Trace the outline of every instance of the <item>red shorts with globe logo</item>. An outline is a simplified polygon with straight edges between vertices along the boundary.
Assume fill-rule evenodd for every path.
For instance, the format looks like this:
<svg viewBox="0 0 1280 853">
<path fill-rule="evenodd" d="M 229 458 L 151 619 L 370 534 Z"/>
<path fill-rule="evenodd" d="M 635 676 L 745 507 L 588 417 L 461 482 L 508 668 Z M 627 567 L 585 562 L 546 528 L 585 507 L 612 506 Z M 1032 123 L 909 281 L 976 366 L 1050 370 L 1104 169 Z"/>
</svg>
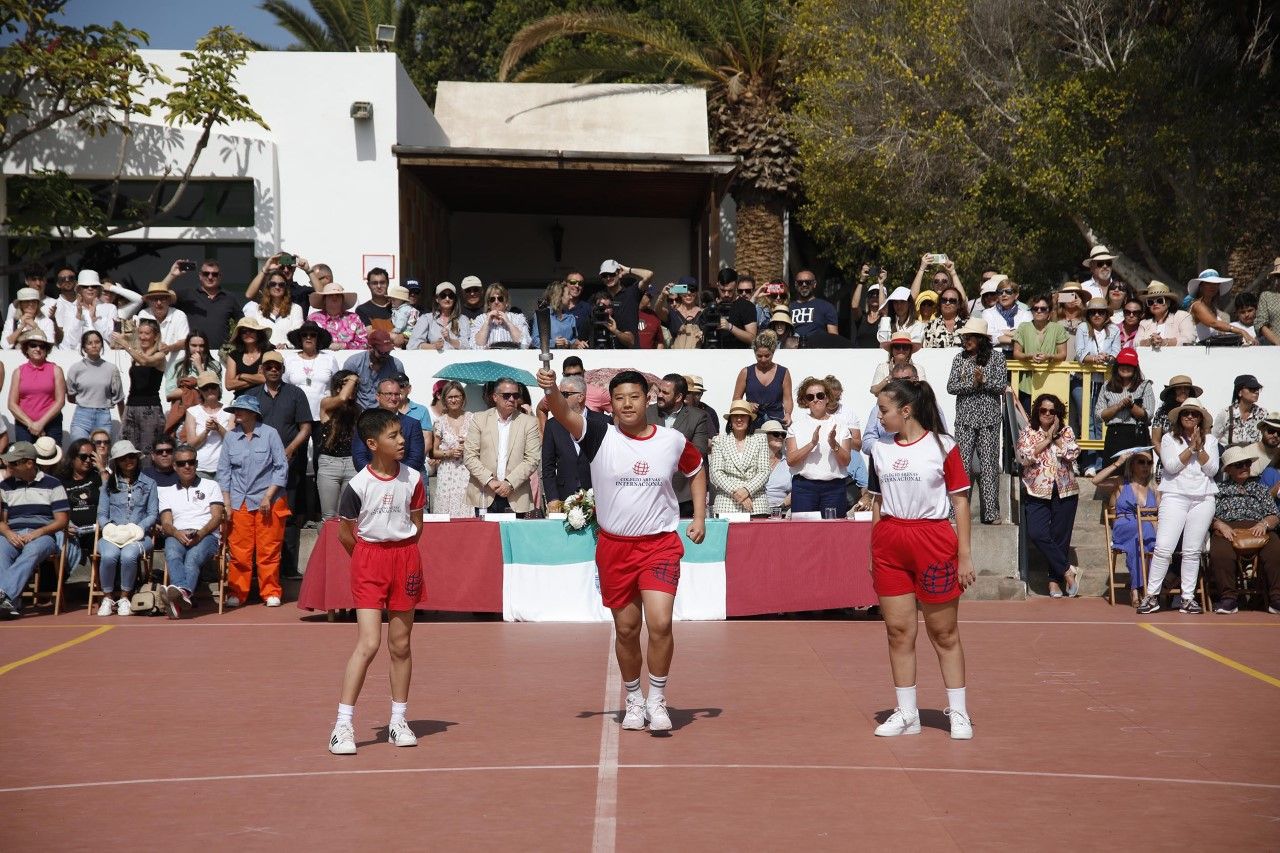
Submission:
<svg viewBox="0 0 1280 853">
<path fill-rule="evenodd" d="M 425 595 L 421 560 L 417 543 L 412 541 L 372 542 L 357 538 L 353 551 L 350 572 L 352 596 L 355 608 L 400 611 L 413 610 Z"/>
<path fill-rule="evenodd" d="M 598 535 L 596 550 L 596 561 L 603 604 L 611 609 L 623 608 L 638 597 L 640 590 L 650 590 L 676 594 L 684 548 L 679 535 L 672 531 L 645 536 L 631 537 L 610 534 L 601 530 Z"/>
<path fill-rule="evenodd" d="M 873 586 L 878 596 L 894 596 L 914 593 L 918 600 L 933 604 L 941 604 L 959 597 L 963 592 L 958 580 L 958 540 L 950 522 L 945 519 L 904 519 L 883 516 L 872 528 L 871 547 Z"/>
</svg>

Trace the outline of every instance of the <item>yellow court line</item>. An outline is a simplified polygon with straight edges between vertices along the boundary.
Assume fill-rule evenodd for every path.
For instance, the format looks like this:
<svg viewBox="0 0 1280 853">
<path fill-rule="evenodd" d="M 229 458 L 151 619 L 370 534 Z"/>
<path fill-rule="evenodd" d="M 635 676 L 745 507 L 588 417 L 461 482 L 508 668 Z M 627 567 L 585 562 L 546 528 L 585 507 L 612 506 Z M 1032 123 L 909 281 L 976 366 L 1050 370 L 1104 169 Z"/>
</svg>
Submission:
<svg viewBox="0 0 1280 853">
<path fill-rule="evenodd" d="M 1180 638 L 1160 629 L 1149 623 L 1138 623 L 1140 627 L 1183 647 L 1193 651 L 1215 661 L 1273 686 L 1280 687 L 1280 680 L 1234 660 Z"/>
<path fill-rule="evenodd" d="M 19 667 L 34 662 L 91 639 L 110 630 L 115 626 L 101 626 L 86 633 L 22 659 L 0 666 L 0 677 Z"/>
</svg>

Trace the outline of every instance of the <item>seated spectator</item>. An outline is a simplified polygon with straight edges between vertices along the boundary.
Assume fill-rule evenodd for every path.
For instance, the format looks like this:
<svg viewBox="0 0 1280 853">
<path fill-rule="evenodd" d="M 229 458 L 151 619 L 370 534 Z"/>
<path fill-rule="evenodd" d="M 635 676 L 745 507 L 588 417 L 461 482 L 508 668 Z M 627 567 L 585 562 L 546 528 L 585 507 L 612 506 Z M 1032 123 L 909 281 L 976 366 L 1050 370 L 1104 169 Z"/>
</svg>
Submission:
<svg viewBox="0 0 1280 853">
<path fill-rule="evenodd" d="M 799 385 L 797 399 L 803 411 L 795 412 L 786 442 L 786 457 L 792 473 L 792 512 L 810 512 L 833 509 L 837 517 L 844 517 L 848 512 L 846 488 L 847 469 L 853 449 L 853 433 L 845 423 L 828 412 L 828 405 L 834 394 L 826 379 L 808 377 Z"/>
<path fill-rule="evenodd" d="M 868 413 L 864 428 L 861 432 L 861 446 L 868 449 L 885 434 L 879 413 L 878 404 L 873 403 Z M 890 380 L 899 379 L 918 380 L 917 366 L 911 363 L 905 363 L 892 367 L 890 373 Z M 945 427 L 945 415 L 943 423 Z"/>
<path fill-rule="evenodd" d="M 989 277 L 984 277 L 978 296 L 969 302 L 968 309 L 970 316 L 981 317 L 986 310 L 995 306 L 998 297 L 997 292 L 1001 283 L 1007 280 L 1007 276 L 997 274 L 993 274 Z"/>
<path fill-rule="evenodd" d="M 99 582 L 104 595 L 97 616 L 131 615 L 130 597 L 133 591 L 142 557 L 152 546 L 152 530 L 158 517 L 157 488 L 155 482 L 141 472 L 141 453 L 127 439 L 115 443 L 111 449 L 113 471 L 101 489 L 98 510 L 98 524 Z M 119 600 L 112 600 L 118 590 Z"/>
<path fill-rule="evenodd" d="M 1269 414 L 1267 409 L 1259 405 L 1261 385 L 1252 374 L 1243 374 L 1235 377 L 1233 385 L 1232 403 L 1217 415 L 1212 428 L 1213 434 L 1221 447 L 1254 445 L 1260 440 L 1259 425 Z"/>
<path fill-rule="evenodd" d="M 38 439 L 33 443 L 37 452 L 37 467 L 43 473 L 56 477 L 58 464 L 62 459 L 62 452 L 57 442 L 47 436 Z"/>
<path fill-rule="evenodd" d="M 850 432 L 851 438 L 851 446 L 853 451 L 860 451 L 862 447 L 862 439 L 861 432 L 863 423 L 852 407 L 843 403 L 843 385 L 836 376 L 829 374 L 824 378 L 831 395 L 827 402 L 827 409 L 828 413 L 846 426 Z"/>
<path fill-rule="evenodd" d="M 268 272 L 266 284 L 258 301 L 247 302 L 244 308 L 244 317 L 256 319 L 268 329 L 267 338 L 270 344 L 278 349 L 289 349 L 291 345 L 288 335 L 303 324 L 303 308 L 292 300 L 290 282 L 281 271 L 275 269 Z"/>
<path fill-rule="evenodd" d="M 557 281 L 549 285 L 545 292 L 545 301 L 550 310 L 550 344 L 553 349 L 582 349 L 587 347 L 586 342 L 578 339 L 577 326 L 577 318 L 571 311 L 571 302 L 565 282 Z M 540 333 L 536 315 L 533 330 L 533 345 L 540 345 Z"/>
<path fill-rule="evenodd" d="M 27 360 L 16 370 L 10 383 L 8 401 L 9 411 L 13 415 L 15 440 L 29 442 L 46 434 L 60 443 L 63 436 L 62 411 L 66 398 L 66 385 L 62 368 L 47 359 L 54 344 L 37 330 L 25 333 L 18 345 Z"/>
<path fill-rule="evenodd" d="M 1280 345 L 1280 288 L 1280 256 L 1274 259 L 1273 267 L 1260 291 L 1256 316 L 1256 327 L 1260 332 L 1259 340 L 1274 345 Z"/>
<path fill-rule="evenodd" d="M 541 478 L 548 512 L 562 512 L 564 500 L 578 491 L 592 487 L 589 462 L 579 453 L 578 443 L 573 440 L 564 426 L 549 417 L 542 435 Z M 590 421 L 598 421 L 607 425 L 608 419 L 599 413 L 585 410 L 586 383 L 581 376 L 564 376 L 559 383 L 559 388 L 571 411 L 585 416 Z"/>
<path fill-rule="evenodd" d="M 1080 569 L 1070 563 L 1070 549 L 1079 491 L 1072 466 L 1080 451 L 1074 433 L 1066 422 L 1065 406 L 1055 395 L 1041 394 L 1035 400 L 1030 410 L 1031 423 L 1020 432 L 1017 444 L 1017 456 L 1023 466 L 1024 506 L 1027 518 L 1025 530 L 1048 564 L 1050 597 L 1056 598 L 1067 597 L 1076 597 L 1079 592 Z"/>
<path fill-rule="evenodd" d="M 1238 611 L 1237 548 L 1257 554 L 1259 584 L 1268 601 L 1270 613 L 1280 613 L 1280 539 L 1276 532 L 1280 519 L 1274 499 L 1265 486 L 1251 471 L 1258 457 L 1254 448 L 1228 447 L 1223 454 L 1222 465 L 1226 472 L 1226 481 L 1218 488 L 1209 546 L 1209 565 L 1216 601 L 1214 613 L 1231 614 Z"/>
<path fill-rule="evenodd" d="M 767 421 L 757 430 L 757 434 L 764 434 L 767 441 L 770 471 L 765 487 L 765 499 L 772 515 L 779 517 L 790 509 L 792 477 L 790 468 L 785 459 L 786 429 L 777 421 Z"/>
<path fill-rule="evenodd" d="M 1266 470 L 1280 468 L 1280 415 L 1269 415 L 1258 424 L 1260 439 L 1253 447 L 1257 454 L 1258 458 L 1252 473 L 1260 478 Z M 1272 487 L 1275 483 L 1266 481 L 1265 486 Z"/>
<path fill-rule="evenodd" d="M 44 265 L 37 263 L 25 265 L 22 271 L 23 287 L 37 292 L 40 303 L 39 313 L 45 317 L 53 317 L 57 310 L 59 297 L 45 296 L 48 284 L 46 280 L 47 271 Z M 54 279 L 60 295 L 64 293 L 69 294 L 74 304 L 74 290 L 75 274 L 73 270 L 66 269 L 59 272 Z M 13 330 L 21 313 L 16 300 L 9 304 L 4 321 L 6 329 Z M 55 339 L 54 335 L 47 335 L 51 340 Z M 55 320 L 54 327 L 58 325 Z"/>
<path fill-rule="evenodd" d="M 37 470 L 35 446 L 28 441 L 17 441 L 2 458 L 8 474 L 0 483 L 0 617 L 15 618 L 20 616 L 23 592 L 40 563 L 56 554 L 59 546 L 56 536 L 67 527 L 69 506 L 65 490 L 58 480 Z"/>
<path fill-rule="evenodd" d="M 1198 277 L 1188 281 L 1188 295 L 1193 298 L 1189 310 L 1192 318 L 1195 322 L 1197 340 L 1203 342 L 1216 335 L 1239 333 L 1245 346 L 1256 344 L 1256 338 L 1248 332 L 1233 328 L 1226 314 L 1218 309 L 1218 299 L 1230 293 L 1233 285 L 1233 278 L 1219 276 L 1216 270 L 1206 268 Z"/>
<path fill-rule="evenodd" d="M 1111 320 L 1111 313 L 1105 299 L 1091 299 L 1086 306 L 1085 321 L 1076 331 L 1074 341 L 1075 360 L 1082 364 L 1094 367 L 1105 367 L 1111 364 L 1119 351 L 1119 332 Z M 1073 376 L 1071 383 L 1071 406 L 1070 419 L 1073 430 L 1079 431 L 1083 400 L 1083 382 L 1079 376 Z M 1102 439 L 1102 422 L 1096 410 L 1091 410 L 1087 436 L 1094 441 Z M 1097 372 L 1089 374 L 1089 400 L 1095 400 L 1105 380 L 1103 375 Z M 1090 450 L 1081 454 L 1081 464 L 1088 466 L 1096 461 L 1097 454 Z"/>
<path fill-rule="evenodd" d="M 1085 304 L 1090 298 L 1077 282 L 1066 282 L 1056 295 L 1056 315 L 1053 319 L 1068 332 L 1067 349 L 1067 361 L 1077 361 L 1075 350 L 1077 330 L 1085 325 Z"/>
<path fill-rule="evenodd" d="M 709 476 L 715 492 L 712 509 L 718 515 L 740 512 L 755 513 L 769 511 L 765 488 L 771 469 L 768 442 L 764 435 L 753 431 L 750 426 L 757 413 L 751 403 L 744 399 L 736 399 L 725 416 L 729 423 L 729 433 L 719 438 L 710 449 Z"/>
<path fill-rule="evenodd" d="M 878 395 L 890 380 L 890 374 L 895 366 L 912 363 L 912 354 L 922 348 L 922 343 L 913 339 L 907 330 L 899 330 L 881 345 L 888 353 L 888 359 L 877 364 L 869 391 L 874 396 Z M 917 378 L 926 379 L 923 366 L 916 365 Z"/>
<path fill-rule="evenodd" d="M 1094 405 L 1098 415 L 1106 425 L 1103 458 L 1112 458 L 1120 451 L 1149 444 L 1151 415 L 1155 407 L 1155 396 L 1151 382 L 1143 377 L 1139 364 L 1136 349 L 1121 349 L 1117 355 L 1107 382 L 1099 392 Z M 1096 471 L 1096 465 L 1085 474 L 1091 477 Z"/>
<path fill-rule="evenodd" d="M 1122 451 L 1092 478 L 1095 485 L 1101 486 L 1118 471 L 1122 472 L 1122 482 L 1119 488 L 1109 496 L 1108 502 L 1116 517 L 1112 530 L 1111 548 L 1124 552 L 1130 583 L 1130 604 L 1135 608 L 1140 604 L 1144 584 L 1143 559 L 1149 560 L 1155 548 L 1155 527 L 1153 523 L 1144 521 L 1140 545 L 1138 539 L 1137 508 L 1154 511 L 1158 508 L 1158 493 L 1154 487 L 1153 470 L 1154 448 L 1139 447 Z"/>
<path fill-rule="evenodd" d="M 421 316 L 407 345 L 407 350 L 427 349 L 439 352 L 467 348 L 470 340 L 470 321 L 461 311 L 456 288 L 451 282 L 443 281 L 438 284 L 435 290 L 435 310 Z"/>
<path fill-rule="evenodd" d="M 1203 390 L 1194 384 L 1190 377 L 1183 375 L 1177 375 L 1171 378 L 1160 393 L 1160 405 L 1151 420 L 1151 435 L 1153 447 L 1158 448 L 1164 434 L 1168 432 L 1170 427 L 1169 412 L 1180 406 L 1189 398 L 1200 398 L 1203 394 Z"/>
<path fill-rule="evenodd" d="M 485 304 L 488 310 L 485 315 L 476 319 L 471 326 L 471 347 L 475 349 L 524 349 L 530 347 L 530 336 L 527 322 L 524 316 L 511 310 L 509 295 L 505 286 L 499 283 L 489 284 L 485 291 Z"/>
<path fill-rule="evenodd" d="M 179 619 L 183 607 L 192 608 L 192 595 L 198 584 L 202 567 L 216 555 L 220 541 L 220 527 L 225 513 L 221 490 L 213 479 L 199 476 L 195 450 L 183 445 L 177 452 L 174 464 L 178 477 L 176 484 L 159 489 L 158 500 L 161 531 L 165 537 L 164 548 L 170 583 L 160 591 L 160 596 L 169 618 Z"/>
<path fill-rule="evenodd" d="M 774 357 L 779 341 L 771 332 L 766 331 L 756 336 L 754 344 L 755 364 L 741 369 L 736 379 L 733 396 L 735 400 L 746 399 L 755 409 L 752 425 L 753 430 L 766 420 L 780 420 L 784 425 L 790 423 L 793 397 L 791 376 L 787 368 L 776 363 Z"/>
<path fill-rule="evenodd" d="M 523 517 L 534 509 L 530 479 L 539 470 L 541 445 L 536 418 L 519 411 L 521 400 L 520 385 L 513 380 L 504 377 L 495 384 L 491 397 L 493 407 L 475 416 L 465 438 L 463 463 L 470 474 L 466 500 L 471 507 L 490 512 L 512 512 Z"/>
<path fill-rule="evenodd" d="M 1011 355 L 1016 331 L 1022 324 L 1031 322 L 1033 317 L 1029 309 L 1018 301 L 1019 291 L 1018 285 L 1005 277 L 998 284 L 995 304 L 982 312 L 982 318 L 986 321 L 993 344 Z"/>
<path fill-rule="evenodd" d="M 923 328 L 938 314 L 938 293 L 932 290 L 923 290 L 915 298 L 915 306 L 917 317 L 917 322 L 920 326 L 923 334 Z"/>
<path fill-rule="evenodd" d="M 712 414 L 704 407 L 690 402 L 691 380 L 697 380 L 701 389 L 700 378 L 670 373 L 654 384 L 655 404 L 648 407 L 646 417 L 648 422 L 662 425 L 680 432 L 689 441 L 706 457 L 710 449 L 710 442 L 719 427 L 710 420 Z M 693 507 L 690 479 L 677 472 L 673 480 L 681 518 L 693 517 Z"/>
<path fill-rule="evenodd" d="M 1264 342 L 1257 325 L 1258 295 L 1248 292 L 1242 292 L 1234 299 L 1234 308 L 1235 316 L 1231 324 L 1233 328 L 1252 336 L 1259 342 Z"/>
<path fill-rule="evenodd" d="M 159 437 L 155 442 L 152 449 L 150 462 L 143 469 L 143 473 L 154 481 L 159 489 L 171 485 L 177 481 L 177 473 L 174 467 L 174 455 L 176 443 L 172 437 L 166 434 Z"/>
<path fill-rule="evenodd" d="M 330 282 L 321 290 L 309 295 L 309 303 L 313 310 L 306 318 L 330 333 L 333 341 L 330 347 L 334 350 L 361 350 L 367 346 L 368 336 L 364 322 L 353 310 L 358 296 L 335 282 Z"/>
<path fill-rule="evenodd" d="M 260 422 L 261 406 L 257 397 L 244 395 L 234 399 L 228 408 L 235 416 L 236 426 L 225 436 L 216 479 L 222 490 L 223 502 L 230 519 L 228 550 L 230 554 L 225 605 L 236 608 L 247 600 L 253 571 L 256 565 L 260 593 L 267 607 L 281 606 L 280 566 L 288 508 L 284 496 L 288 468 L 280 436 L 272 427 Z"/>
<path fill-rule="evenodd" d="M 1013 359 L 1030 361 L 1033 365 L 1046 367 L 1066 361 L 1069 335 L 1064 327 L 1052 318 L 1053 308 L 1049 296 L 1039 295 L 1029 301 L 1031 321 L 1017 325 L 1013 335 Z M 1019 392 L 1024 408 L 1029 406 L 1033 387 L 1033 379 L 1030 372 L 1024 372 L 1020 379 Z"/>
<path fill-rule="evenodd" d="M 456 517 L 471 517 L 475 513 L 467 501 L 467 491 L 470 475 L 463 462 L 464 447 L 476 413 L 466 411 L 466 392 L 464 386 L 454 381 L 445 381 L 437 394 L 443 405 L 443 409 L 433 426 L 434 437 L 432 457 L 436 460 L 434 481 L 435 490 L 431 505 L 434 512 Z M 568 373 L 569 365 L 566 359 L 566 374 L 560 383 L 563 389 L 567 380 L 576 379 L 585 389 L 585 381 L 581 376 L 571 377 Z M 544 486 L 550 495 L 551 485 L 544 479 Z M 577 400 L 570 398 L 571 407 Z"/>
<path fill-rule="evenodd" d="M 172 404 L 186 399 L 184 406 L 194 405 L 199 402 L 196 380 L 201 373 L 211 371 L 221 379 L 222 375 L 222 364 L 218 357 L 210 352 L 208 339 L 200 332 L 193 331 L 187 336 L 182 354 L 170 364 L 165 373 L 163 388 L 166 399 Z"/>
<path fill-rule="evenodd" d="M 225 357 L 224 372 L 226 390 L 236 395 L 261 386 L 265 380 L 262 370 L 262 357 L 265 353 L 275 351 L 269 340 L 270 329 L 254 318 L 246 317 L 237 323 L 233 332 L 231 346 Z"/>
<path fill-rule="evenodd" d="M 816 276 L 811 270 L 803 269 L 796 274 L 794 281 L 795 298 L 790 303 L 791 317 L 795 334 L 810 347 L 822 348 L 830 346 L 849 346 L 849 341 L 838 336 L 838 313 L 831 303 L 815 295 L 817 284 Z"/>
<path fill-rule="evenodd" d="M 82 335 L 81 350 L 84 358 L 70 367 L 65 376 L 67 401 L 76 406 L 70 429 L 71 440 L 87 438 L 96 427 L 110 429 L 112 425 L 112 410 L 125 400 L 121 374 L 116 365 L 102 358 L 103 338 L 96 330 L 89 330 Z"/>
<path fill-rule="evenodd" d="M 97 458 L 89 439 L 75 439 L 69 447 L 59 479 L 67 496 L 69 509 L 69 521 L 65 532 L 68 548 L 66 567 L 68 573 L 81 564 L 92 551 L 101 489 L 109 473 L 105 468 L 100 471 L 97 467 Z"/>
<path fill-rule="evenodd" d="M 207 371 L 196 380 L 202 400 L 200 405 L 187 409 L 184 426 L 185 446 L 196 454 L 198 475 L 211 480 L 216 477 L 224 440 L 228 432 L 235 427 L 234 415 L 222 407 L 222 389 L 215 374 Z"/>
<path fill-rule="evenodd" d="M 938 294 L 938 314 L 926 322 L 922 330 L 921 341 L 924 348 L 950 348 L 962 346 L 959 331 L 968 320 L 968 312 L 964 295 L 960 290 L 953 286 L 946 286 Z"/>
<path fill-rule="evenodd" d="M 1156 348 L 1191 345 L 1196 342 L 1195 324 L 1190 314 L 1178 308 L 1174 297 L 1166 284 L 1153 280 L 1144 295 L 1147 312 L 1147 317 L 1139 322 L 1136 344 Z"/>
<path fill-rule="evenodd" d="M 5 333 L 0 340 L 0 349 L 15 349 L 21 336 L 28 331 L 39 330 L 49 342 L 55 340 L 55 326 L 53 320 L 43 313 L 43 299 L 41 291 L 28 287 L 24 287 L 18 290 L 14 303 L 15 310 L 10 321 L 5 325 Z"/>
<path fill-rule="evenodd" d="M 1146 310 L 1140 301 L 1132 300 L 1123 306 L 1122 313 L 1122 320 L 1117 327 L 1118 339 L 1120 348 L 1135 348 L 1137 344 L 1141 321 L 1148 316 Z"/>
<path fill-rule="evenodd" d="M 915 341 L 920 341 L 923 333 L 923 326 L 918 322 L 914 303 L 909 288 L 899 287 L 893 290 L 885 302 L 885 308 L 878 327 L 877 340 L 882 346 L 890 340 L 894 333 L 904 330 Z"/>
</svg>

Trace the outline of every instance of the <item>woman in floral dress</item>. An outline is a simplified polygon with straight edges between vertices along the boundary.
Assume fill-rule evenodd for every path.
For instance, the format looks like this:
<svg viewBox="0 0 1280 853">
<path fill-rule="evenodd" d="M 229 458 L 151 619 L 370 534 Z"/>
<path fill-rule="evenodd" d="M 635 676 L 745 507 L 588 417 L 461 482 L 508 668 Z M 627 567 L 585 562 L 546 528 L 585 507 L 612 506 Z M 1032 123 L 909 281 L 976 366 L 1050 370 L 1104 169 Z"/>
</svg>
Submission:
<svg viewBox="0 0 1280 853">
<path fill-rule="evenodd" d="M 436 492 L 432 505 L 434 512 L 455 517 L 466 517 L 474 514 L 466 499 L 466 488 L 470 476 L 462 461 L 464 441 L 474 419 L 474 413 L 465 411 L 466 399 L 465 390 L 461 384 L 451 381 L 444 383 L 439 392 L 439 398 L 443 405 L 443 416 L 434 421 L 435 444 L 431 456 L 437 467 L 434 479 Z"/>
</svg>

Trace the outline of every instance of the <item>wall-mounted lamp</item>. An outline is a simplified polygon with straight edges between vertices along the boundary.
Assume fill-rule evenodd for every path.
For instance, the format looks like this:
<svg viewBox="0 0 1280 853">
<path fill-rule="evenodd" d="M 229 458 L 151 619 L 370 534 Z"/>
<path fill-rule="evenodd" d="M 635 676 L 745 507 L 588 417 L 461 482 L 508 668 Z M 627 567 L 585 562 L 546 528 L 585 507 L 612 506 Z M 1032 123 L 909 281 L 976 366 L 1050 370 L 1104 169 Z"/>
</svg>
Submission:
<svg viewBox="0 0 1280 853">
<path fill-rule="evenodd" d="M 563 243 L 565 231 L 559 220 L 555 220 L 550 229 L 553 245 L 553 252 L 554 260 L 557 264 L 562 261 L 563 247 Z"/>
<path fill-rule="evenodd" d="M 350 112 L 350 118 L 358 120 L 370 120 L 373 116 L 373 106 L 371 102 L 365 101 L 356 101 L 351 103 Z"/>
</svg>

